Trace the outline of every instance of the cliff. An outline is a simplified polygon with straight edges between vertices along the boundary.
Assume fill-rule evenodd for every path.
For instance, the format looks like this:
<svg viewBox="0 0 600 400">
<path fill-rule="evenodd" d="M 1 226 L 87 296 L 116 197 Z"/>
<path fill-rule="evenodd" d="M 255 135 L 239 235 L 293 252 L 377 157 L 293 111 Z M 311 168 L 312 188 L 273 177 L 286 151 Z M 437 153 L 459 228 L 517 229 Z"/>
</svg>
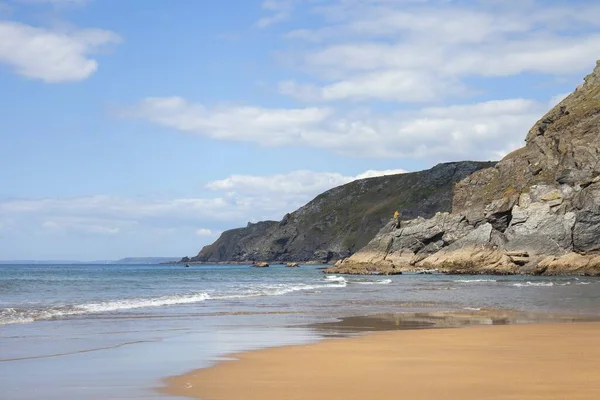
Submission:
<svg viewBox="0 0 600 400">
<path fill-rule="evenodd" d="M 214 243 L 203 248 L 197 256 L 190 259 L 191 262 L 238 262 L 242 261 L 301 262 L 311 261 L 328 262 L 350 256 L 369 242 L 395 211 L 401 209 L 403 219 L 412 219 L 418 217 L 430 218 L 438 212 L 451 211 L 453 190 L 456 183 L 478 170 L 495 164 L 490 162 L 458 162 L 440 164 L 429 170 L 425 171 L 358 180 L 327 191 L 296 211 L 286 215 L 280 222 L 268 221 L 250 224 L 246 227 L 227 231 Z"/>
<path fill-rule="evenodd" d="M 422 268 L 435 268 L 447 273 L 544 274 L 573 274 L 600 275 L 600 61 L 595 69 L 576 90 L 539 120 L 528 133 L 525 147 L 510 154 L 493 167 L 477 171 L 456 185 L 451 213 L 440 213 L 429 219 L 419 218 L 404 222 L 398 230 L 393 223 L 388 223 L 369 244 L 359 252 L 328 270 L 337 273 L 367 273 L 374 272 L 391 273 Z"/>
</svg>

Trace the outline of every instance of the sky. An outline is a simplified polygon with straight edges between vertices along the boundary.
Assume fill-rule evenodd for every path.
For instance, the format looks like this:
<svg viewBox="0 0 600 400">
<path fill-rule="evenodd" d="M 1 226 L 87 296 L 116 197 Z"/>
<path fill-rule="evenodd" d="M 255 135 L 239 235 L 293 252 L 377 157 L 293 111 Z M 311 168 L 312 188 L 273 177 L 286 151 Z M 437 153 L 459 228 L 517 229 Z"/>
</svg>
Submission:
<svg viewBox="0 0 600 400">
<path fill-rule="evenodd" d="M 463 160 L 497 160 L 523 144 L 527 132 L 536 120 L 574 89 L 600 58 L 600 3 L 595 1 L 507 0 L 203 0 L 0 0 L 0 259 L 115 259 L 131 256 L 190 256 L 215 240 L 222 231 L 266 219 L 278 220 L 327 189 L 364 177 L 426 169 L 440 162 Z"/>
</svg>

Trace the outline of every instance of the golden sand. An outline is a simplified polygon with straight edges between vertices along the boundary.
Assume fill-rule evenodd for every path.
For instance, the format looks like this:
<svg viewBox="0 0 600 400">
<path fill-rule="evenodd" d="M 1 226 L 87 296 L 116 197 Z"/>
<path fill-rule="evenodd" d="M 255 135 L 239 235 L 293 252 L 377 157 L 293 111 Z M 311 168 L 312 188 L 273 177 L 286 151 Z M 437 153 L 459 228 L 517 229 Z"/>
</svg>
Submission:
<svg viewBox="0 0 600 400">
<path fill-rule="evenodd" d="M 559 399 L 563 400 L 600 399 L 600 322 L 570 324 L 494 326 L 457 329 L 381 332 L 353 338 L 330 340 L 308 345 L 283 347 L 250 352 L 235 356 L 239 360 L 222 362 L 211 368 L 199 370 L 179 377 L 170 378 L 165 393 L 211 400 L 319 399 L 436 400 L 442 399 L 479 400 L 485 399 L 538 400 Z"/>
</svg>

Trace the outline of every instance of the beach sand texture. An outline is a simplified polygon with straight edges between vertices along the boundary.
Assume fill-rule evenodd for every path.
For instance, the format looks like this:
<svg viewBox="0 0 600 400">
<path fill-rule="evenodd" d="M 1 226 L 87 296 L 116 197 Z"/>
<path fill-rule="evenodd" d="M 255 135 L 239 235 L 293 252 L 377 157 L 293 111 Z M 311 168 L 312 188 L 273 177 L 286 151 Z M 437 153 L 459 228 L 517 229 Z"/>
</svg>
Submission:
<svg viewBox="0 0 600 400">
<path fill-rule="evenodd" d="M 236 355 L 237 360 L 222 362 L 211 368 L 199 370 L 185 375 L 168 379 L 164 393 L 210 400 L 321 399 L 433 400 L 448 399 L 475 400 L 487 399 L 534 400 L 560 399 L 565 400 L 600 400 L 600 322 L 578 323 L 491 326 L 456 329 L 440 329 L 409 331 L 379 332 L 352 338 L 329 340 L 314 344 L 267 349 Z"/>
</svg>

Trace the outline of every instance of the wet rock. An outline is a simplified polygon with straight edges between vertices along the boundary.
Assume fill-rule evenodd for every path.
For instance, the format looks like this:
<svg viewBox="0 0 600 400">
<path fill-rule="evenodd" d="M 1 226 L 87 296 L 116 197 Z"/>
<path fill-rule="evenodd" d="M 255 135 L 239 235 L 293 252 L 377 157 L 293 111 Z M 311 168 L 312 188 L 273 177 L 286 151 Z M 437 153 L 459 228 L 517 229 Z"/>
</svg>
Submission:
<svg viewBox="0 0 600 400">
<path fill-rule="evenodd" d="M 269 267 L 269 263 L 265 262 L 253 262 L 252 265 L 252 267 L 260 268 L 264 268 Z"/>
<path fill-rule="evenodd" d="M 542 275 L 575 275 L 596 276 L 600 276 L 600 255 L 596 254 L 588 255 L 583 255 L 572 252 L 559 257 L 554 256 L 550 256 L 541 261 L 536 268 L 535 273 Z"/>
</svg>

